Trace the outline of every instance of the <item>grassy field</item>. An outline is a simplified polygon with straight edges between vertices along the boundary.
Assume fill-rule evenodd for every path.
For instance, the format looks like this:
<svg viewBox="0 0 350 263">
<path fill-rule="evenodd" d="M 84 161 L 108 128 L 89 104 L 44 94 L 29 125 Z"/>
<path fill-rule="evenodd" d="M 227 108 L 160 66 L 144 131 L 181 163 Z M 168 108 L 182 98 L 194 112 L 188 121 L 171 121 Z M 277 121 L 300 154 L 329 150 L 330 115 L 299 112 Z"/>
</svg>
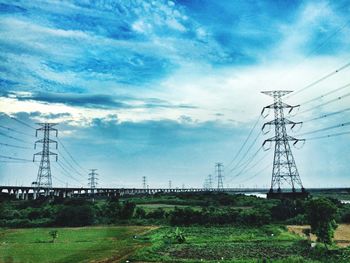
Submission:
<svg viewBox="0 0 350 263">
<path fill-rule="evenodd" d="M 48 233 L 52 229 L 46 228 L 24 229 L 18 229 L 0 230 L 0 262 L 31 262 L 35 263 L 46 262 L 102 262 L 108 259 L 114 262 L 119 262 L 137 249 L 149 244 L 146 242 L 139 242 L 133 237 L 136 235 L 141 235 L 155 228 L 154 227 L 134 226 L 124 226 L 122 227 L 95 227 L 73 228 L 54 228 L 58 230 L 58 237 L 54 244 L 51 242 L 51 238 Z"/>
<path fill-rule="evenodd" d="M 146 235 L 145 242 L 151 241 L 152 246 L 148 246 L 141 249 L 131 256 L 131 262 L 239 262 L 273 262 L 280 263 L 303 262 L 307 263 L 326 262 L 343 263 L 350 262 L 350 251 L 347 249 L 340 249 L 335 248 L 327 252 L 323 250 L 311 250 L 304 237 L 298 235 L 290 232 L 284 226 L 269 225 L 271 226 L 240 228 L 242 227 L 187 227 L 181 228 L 186 238 L 185 243 L 179 243 L 170 237 L 175 233 L 175 228 L 163 228 L 153 231 Z"/>
<path fill-rule="evenodd" d="M 0 230 L 0 262 L 33 262 L 37 263 L 46 262 L 128 262 L 184 262 L 237 262 L 241 263 L 256 262 L 262 262 L 265 258 L 267 262 L 286 263 L 301 263 L 332 262 L 341 263 L 350 262 L 350 249 L 336 250 L 331 250 L 329 254 L 323 255 L 318 252 L 313 253 L 301 233 L 301 227 L 291 226 L 287 230 L 284 226 L 269 225 L 261 227 L 184 227 L 179 229 L 187 239 L 183 244 L 173 237 L 177 229 L 172 227 L 163 227 L 159 228 L 138 226 L 98 227 L 70 228 L 58 228 L 58 238 L 53 244 L 49 235 L 50 228 L 16 229 Z M 340 225 L 336 237 L 349 240 L 350 225 Z"/>
<path fill-rule="evenodd" d="M 131 259 L 132 262 L 228 262 L 258 262 L 258 260 L 269 259 L 279 260 L 279 262 L 294 262 L 290 260 L 299 260 L 304 256 L 304 251 L 300 243 L 304 240 L 299 236 L 291 233 L 282 227 L 274 226 L 267 226 L 260 228 L 217 227 L 204 228 L 206 227 L 191 227 L 181 228 L 186 238 L 186 242 L 182 244 L 177 243 L 168 238 L 175 230 L 172 228 L 165 228 L 151 232 L 148 236 L 152 243 L 152 246 L 139 250 Z"/>
</svg>

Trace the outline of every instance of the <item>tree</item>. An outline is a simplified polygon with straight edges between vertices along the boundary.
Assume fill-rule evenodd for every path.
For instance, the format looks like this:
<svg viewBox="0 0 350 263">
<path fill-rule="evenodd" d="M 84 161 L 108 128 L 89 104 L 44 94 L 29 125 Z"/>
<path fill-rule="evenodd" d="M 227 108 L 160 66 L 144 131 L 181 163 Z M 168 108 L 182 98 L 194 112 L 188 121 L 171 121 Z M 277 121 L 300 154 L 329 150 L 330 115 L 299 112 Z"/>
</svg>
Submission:
<svg viewBox="0 0 350 263">
<path fill-rule="evenodd" d="M 336 215 L 337 211 L 337 207 L 329 199 L 323 198 L 316 198 L 318 199 L 313 199 L 308 202 L 307 207 L 307 215 L 309 223 L 311 227 L 311 232 L 317 236 L 317 241 L 324 243 L 324 244 L 328 250 L 327 245 L 332 244 L 332 239 L 334 236 L 334 232 L 337 227 L 335 220 Z"/>
<path fill-rule="evenodd" d="M 58 237 L 58 231 L 57 230 L 53 230 L 49 232 L 49 234 L 52 238 L 52 243 L 54 243 L 56 238 Z"/>
</svg>

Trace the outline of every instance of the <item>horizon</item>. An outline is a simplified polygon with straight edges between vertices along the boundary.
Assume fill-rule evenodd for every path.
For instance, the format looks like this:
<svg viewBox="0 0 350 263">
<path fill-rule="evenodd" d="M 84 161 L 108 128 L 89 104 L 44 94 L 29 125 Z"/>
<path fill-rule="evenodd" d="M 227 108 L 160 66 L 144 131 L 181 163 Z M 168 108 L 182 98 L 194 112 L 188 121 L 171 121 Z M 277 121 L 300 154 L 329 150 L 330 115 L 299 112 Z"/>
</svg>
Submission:
<svg viewBox="0 0 350 263">
<path fill-rule="evenodd" d="M 346 1 L 282 1 L 238 2 L 222 1 L 137 1 L 127 3 L 123 1 L 42 1 L 0 1 L 0 31 L 3 36 L 0 41 L 1 70 L 0 83 L 0 141 L 2 149 L 0 172 L 0 185 L 29 185 L 36 180 L 39 165 L 33 164 L 34 142 L 42 137 L 35 138 L 36 123 L 49 122 L 58 124 L 58 150 L 51 148 L 58 156 L 58 164 L 51 160 L 53 186 L 87 186 L 89 169 L 98 169 L 100 186 L 142 188 L 142 177 L 146 175 L 149 188 L 167 188 L 170 180 L 173 188 L 202 187 L 209 173 L 215 176 L 214 166 L 218 161 L 224 164 L 224 187 L 270 187 L 274 147 L 267 151 L 260 150 L 264 140 L 274 136 L 273 126 L 268 134 L 260 133 L 263 123 L 274 120 L 273 111 L 264 119 L 260 114 L 264 107 L 273 103 L 273 98 L 260 93 L 266 90 L 290 90 L 294 92 L 282 98 L 285 103 L 300 106 L 299 111 L 289 117 L 291 121 L 304 123 L 294 132 L 288 128 L 288 135 L 307 140 L 302 148 L 291 147 L 304 188 L 333 187 L 349 187 L 350 149 L 346 144 L 350 138 L 349 119 L 350 56 L 349 19 L 350 4 Z"/>
</svg>

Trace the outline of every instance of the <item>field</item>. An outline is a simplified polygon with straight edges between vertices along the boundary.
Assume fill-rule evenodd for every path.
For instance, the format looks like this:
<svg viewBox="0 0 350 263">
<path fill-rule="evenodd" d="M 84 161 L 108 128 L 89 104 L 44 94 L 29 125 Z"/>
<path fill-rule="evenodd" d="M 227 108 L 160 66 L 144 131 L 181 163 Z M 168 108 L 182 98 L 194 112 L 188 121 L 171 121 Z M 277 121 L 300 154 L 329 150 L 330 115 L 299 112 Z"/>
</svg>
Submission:
<svg viewBox="0 0 350 263">
<path fill-rule="evenodd" d="M 114 262 L 119 262 L 137 249 L 143 246 L 148 246 L 147 242 L 140 243 L 134 236 L 142 235 L 156 227 L 130 226 L 124 226 L 122 227 L 94 227 L 72 228 L 54 228 L 58 230 L 58 237 L 54 244 L 51 242 L 51 238 L 48 233 L 52 229 L 46 228 L 24 229 L 12 229 L 0 231 L 0 262 L 31 262 L 35 263 L 46 262 L 103 262 L 107 259 L 113 259 Z"/>
<path fill-rule="evenodd" d="M 284 227 L 274 226 L 266 226 L 259 228 L 219 227 L 189 227 L 181 228 L 186 238 L 186 242 L 181 244 L 173 241 L 171 237 L 176 230 L 173 228 L 165 228 L 154 231 L 147 235 L 152 242 L 152 246 L 144 248 L 138 251 L 131 257 L 131 262 L 230 262 L 257 262 L 262 259 L 273 260 L 278 260 L 278 262 L 304 262 L 300 261 L 305 255 L 307 247 L 305 247 L 303 240 L 300 236 L 288 232 Z M 305 262 L 314 262 L 310 260 Z"/>
<path fill-rule="evenodd" d="M 345 250 L 335 257 L 331 253 L 322 259 L 318 253 L 310 253 L 309 246 L 301 234 L 302 226 L 288 226 L 268 225 L 260 227 L 198 227 L 194 226 L 178 228 L 185 237 L 185 242 L 180 242 L 175 238 L 176 228 L 172 227 L 153 227 L 129 226 L 107 227 L 58 228 L 58 238 L 53 244 L 49 235 L 50 228 L 18 229 L 0 230 L 0 262 L 83 262 L 187 262 L 261 262 L 265 259 L 269 262 L 283 263 L 296 262 L 307 262 L 311 263 L 322 262 L 350 262 L 349 250 Z M 343 239 L 342 244 L 350 241 L 349 235 L 350 225 L 340 225 L 335 237 Z"/>
<path fill-rule="evenodd" d="M 338 246 L 343 247 L 348 247 L 350 244 L 350 224 L 339 224 L 338 228 L 336 229 L 334 237 L 334 241 Z M 288 230 L 293 233 L 295 233 L 301 236 L 305 236 L 302 231 L 303 231 L 303 229 L 309 228 L 308 226 L 304 226 L 290 225 L 292 226 L 287 226 Z M 311 240 L 315 241 L 316 240 L 316 236 L 312 235 L 311 236 Z"/>
</svg>

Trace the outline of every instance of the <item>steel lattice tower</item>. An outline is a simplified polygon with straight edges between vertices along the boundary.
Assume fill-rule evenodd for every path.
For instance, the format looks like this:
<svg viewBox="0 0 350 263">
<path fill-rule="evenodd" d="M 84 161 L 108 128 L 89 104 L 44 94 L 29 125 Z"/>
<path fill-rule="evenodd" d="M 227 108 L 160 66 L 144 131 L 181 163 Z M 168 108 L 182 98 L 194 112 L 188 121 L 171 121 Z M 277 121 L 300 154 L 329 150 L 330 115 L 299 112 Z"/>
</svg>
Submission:
<svg viewBox="0 0 350 263">
<path fill-rule="evenodd" d="M 210 173 L 208 176 L 208 187 L 211 189 L 213 187 L 213 183 L 212 176 Z"/>
<path fill-rule="evenodd" d="M 216 163 L 215 166 L 216 176 L 218 181 L 217 188 L 218 190 L 222 190 L 224 188 L 223 183 L 223 164 L 221 163 Z"/>
<path fill-rule="evenodd" d="M 146 189 L 147 187 L 146 180 L 146 176 L 143 176 L 142 179 L 142 183 L 143 189 Z"/>
<path fill-rule="evenodd" d="M 58 159 L 58 155 L 50 151 L 50 144 L 55 143 L 57 150 L 57 141 L 50 139 L 50 132 L 54 130 L 55 134 L 57 138 L 58 130 L 52 127 L 58 124 L 52 123 L 38 123 L 41 127 L 36 130 L 36 137 L 38 137 L 38 132 L 43 132 L 43 139 L 37 140 L 34 145 L 34 149 L 36 149 L 37 142 L 42 144 L 42 149 L 40 152 L 33 154 L 33 162 L 37 161 L 36 160 L 36 156 L 41 156 L 41 158 L 37 178 L 36 183 L 37 191 L 40 191 L 40 189 L 45 189 L 47 195 L 52 186 L 52 180 L 50 164 L 50 156 L 53 155 Z"/>
<path fill-rule="evenodd" d="M 273 165 L 272 178 L 270 192 L 271 194 L 277 186 L 277 192 L 281 192 L 281 187 L 285 181 L 291 188 L 293 192 L 296 192 L 296 187 L 300 188 L 302 192 L 306 191 L 303 187 L 295 161 L 291 150 L 289 142 L 292 141 L 294 145 L 301 141 L 306 141 L 302 139 L 297 139 L 287 134 L 286 125 L 292 125 L 292 129 L 296 125 L 302 122 L 294 122 L 289 120 L 284 117 L 284 109 L 289 109 L 289 114 L 295 108 L 299 106 L 292 106 L 282 102 L 282 97 L 292 92 L 292 91 L 279 90 L 277 91 L 263 91 L 262 93 L 274 98 L 274 103 L 263 108 L 262 115 L 266 109 L 273 109 L 275 119 L 269 122 L 267 122 L 263 125 L 262 130 L 268 125 L 275 125 L 275 136 L 264 141 L 263 146 L 268 142 L 275 142 L 275 147 Z"/>
<path fill-rule="evenodd" d="M 96 173 L 97 169 L 90 169 L 90 173 L 87 175 L 89 175 L 88 182 L 89 180 L 88 184 L 90 187 L 92 193 L 94 194 L 94 192 L 98 183 L 97 181 L 98 179 L 97 177 L 98 173 Z"/>
</svg>

